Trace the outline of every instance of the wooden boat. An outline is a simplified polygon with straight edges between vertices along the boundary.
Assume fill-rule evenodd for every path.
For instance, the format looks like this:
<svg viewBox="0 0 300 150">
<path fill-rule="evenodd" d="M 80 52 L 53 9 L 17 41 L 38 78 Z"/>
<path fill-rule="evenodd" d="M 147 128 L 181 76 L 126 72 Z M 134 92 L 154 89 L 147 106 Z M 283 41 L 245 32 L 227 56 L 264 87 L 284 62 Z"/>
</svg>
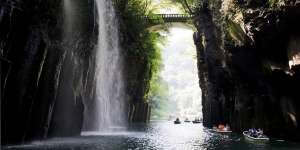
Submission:
<svg viewBox="0 0 300 150">
<path fill-rule="evenodd" d="M 187 123 L 192 122 L 186 118 L 186 119 L 183 121 Z"/>
<path fill-rule="evenodd" d="M 196 120 L 193 121 L 191 122 L 195 124 L 202 123 L 202 119 L 194 119 Z"/>
<path fill-rule="evenodd" d="M 201 123 L 201 121 L 199 120 L 195 120 L 191 122 L 195 124 Z"/>
<path fill-rule="evenodd" d="M 250 131 L 244 131 L 243 134 L 245 138 L 246 139 L 252 141 L 261 142 L 265 142 L 269 141 L 269 139 L 266 135 L 262 134 L 256 137 L 251 136 L 249 132 Z"/>
<path fill-rule="evenodd" d="M 214 132 L 223 133 L 232 133 L 232 131 L 230 130 L 224 130 L 223 128 L 223 130 L 216 128 L 213 129 Z"/>
<path fill-rule="evenodd" d="M 174 124 L 181 124 L 181 122 L 178 117 L 174 122 Z"/>
<path fill-rule="evenodd" d="M 181 124 L 181 122 L 176 120 L 175 122 L 174 120 L 174 124 Z"/>
</svg>

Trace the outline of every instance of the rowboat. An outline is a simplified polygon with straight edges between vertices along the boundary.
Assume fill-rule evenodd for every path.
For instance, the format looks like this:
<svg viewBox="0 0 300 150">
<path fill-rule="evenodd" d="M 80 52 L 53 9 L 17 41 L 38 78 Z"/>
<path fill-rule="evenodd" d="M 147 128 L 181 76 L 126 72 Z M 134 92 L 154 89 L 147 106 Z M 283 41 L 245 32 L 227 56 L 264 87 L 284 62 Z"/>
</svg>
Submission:
<svg viewBox="0 0 300 150">
<path fill-rule="evenodd" d="M 251 136 L 250 132 L 248 131 L 244 131 L 243 134 L 245 138 L 246 139 L 250 141 L 265 142 L 269 141 L 269 139 L 266 135 L 262 134 L 258 135 L 257 137 Z"/>
<path fill-rule="evenodd" d="M 179 121 L 174 121 L 174 124 L 181 124 L 181 122 Z"/>
<path fill-rule="evenodd" d="M 174 124 L 181 124 L 181 122 L 178 117 L 174 122 Z"/>
<path fill-rule="evenodd" d="M 202 122 L 201 121 L 197 120 L 192 121 L 193 124 L 197 124 Z"/>
<path fill-rule="evenodd" d="M 232 133 L 232 131 L 230 130 L 223 130 L 217 129 L 213 129 L 214 132 L 223 133 Z"/>
<path fill-rule="evenodd" d="M 183 121 L 187 123 L 192 122 L 186 118 L 186 119 Z"/>
<path fill-rule="evenodd" d="M 191 122 L 193 123 L 194 124 L 202 123 L 202 119 L 197 118 Z"/>
<path fill-rule="evenodd" d="M 219 124 L 218 127 L 214 126 L 212 130 L 215 132 L 220 133 L 232 133 L 231 129 L 230 131 L 230 126 L 228 124 L 225 126 L 221 124 Z"/>
</svg>

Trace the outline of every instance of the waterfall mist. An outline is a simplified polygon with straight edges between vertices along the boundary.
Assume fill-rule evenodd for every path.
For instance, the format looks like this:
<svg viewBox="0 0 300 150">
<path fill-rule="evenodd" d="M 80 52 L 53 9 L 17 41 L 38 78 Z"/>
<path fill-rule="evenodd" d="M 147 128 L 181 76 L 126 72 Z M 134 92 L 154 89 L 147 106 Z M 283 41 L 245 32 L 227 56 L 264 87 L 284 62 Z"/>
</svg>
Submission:
<svg viewBox="0 0 300 150">
<path fill-rule="evenodd" d="M 126 123 L 127 118 L 125 112 L 124 85 L 122 73 L 123 68 L 122 65 L 122 58 L 120 53 L 119 38 L 118 24 L 114 9 L 110 0 L 96 0 L 96 3 L 98 15 L 98 38 L 96 54 L 96 58 L 95 87 L 95 98 L 93 102 L 89 103 L 85 107 L 85 119 L 83 127 L 84 131 L 96 131 L 107 132 L 111 131 L 117 127 L 124 127 Z"/>
</svg>

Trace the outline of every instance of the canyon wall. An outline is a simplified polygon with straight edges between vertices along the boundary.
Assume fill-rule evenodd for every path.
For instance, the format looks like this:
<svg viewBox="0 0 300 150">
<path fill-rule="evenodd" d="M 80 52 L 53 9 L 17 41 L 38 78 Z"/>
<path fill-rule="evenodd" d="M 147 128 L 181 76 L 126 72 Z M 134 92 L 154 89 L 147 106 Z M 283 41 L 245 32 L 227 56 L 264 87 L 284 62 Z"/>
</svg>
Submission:
<svg viewBox="0 0 300 150">
<path fill-rule="evenodd" d="M 73 1 L 72 11 L 73 15 L 72 25 L 68 26 L 66 22 L 66 15 L 64 1 L 58 0 L 8 0 L 6 1 L 1 1 L 0 9 L 1 43 L 0 47 L 1 53 L 1 117 L 2 143 L 18 143 L 34 139 L 39 139 L 51 136 L 68 136 L 80 134 L 83 117 L 83 103 L 88 101 L 93 98 L 94 83 L 93 85 L 95 64 L 94 51 L 94 46 L 97 39 L 97 35 L 95 15 L 94 0 L 89 0 L 85 1 L 77 0 Z"/>
<path fill-rule="evenodd" d="M 220 124 L 230 124 L 234 131 L 242 131 L 251 127 L 263 128 L 266 133 L 274 137 L 288 138 L 294 140 L 300 140 L 300 125 L 299 127 L 300 114 L 299 91 L 297 86 L 300 84 L 299 44 L 300 34 L 300 1 L 280 1 L 273 3 L 266 1 L 255 1 L 257 0 L 239 1 L 225 0 L 220 2 L 210 3 L 206 3 L 198 10 L 194 21 L 198 31 L 194 34 L 194 38 L 197 49 L 199 74 L 199 81 L 203 94 L 202 100 L 204 125 L 210 127 Z"/>
<path fill-rule="evenodd" d="M 1 86 L 1 140 L 2 144 L 17 144 L 34 140 L 52 137 L 73 136 L 79 135 L 83 129 L 84 116 L 84 112 L 102 111 L 100 110 L 84 110 L 93 108 L 87 107 L 94 104 L 96 93 L 96 53 L 98 41 L 98 35 L 101 34 L 98 30 L 98 14 L 95 0 L 5 0 L 0 2 L 0 20 Z M 127 7 L 116 7 L 119 19 L 117 22 L 120 26 L 120 41 L 122 49 L 121 54 L 124 59 L 124 63 L 120 72 L 124 73 L 125 96 L 121 98 L 124 99 L 126 114 L 124 114 L 124 120 L 128 120 L 132 122 L 148 122 L 150 115 L 150 107 L 146 100 L 145 96 L 149 90 L 149 86 L 152 72 L 150 65 L 151 61 L 148 56 L 150 52 L 146 51 L 149 47 L 153 49 L 151 42 L 142 44 L 143 40 L 150 37 L 146 26 L 139 28 L 132 25 L 141 25 L 128 19 L 129 16 L 136 20 L 135 9 L 128 13 Z M 121 4 L 127 5 L 127 1 L 116 1 L 115 5 Z M 142 18 L 138 18 L 140 23 L 144 22 Z M 142 39 L 136 35 L 141 35 Z"/>
</svg>

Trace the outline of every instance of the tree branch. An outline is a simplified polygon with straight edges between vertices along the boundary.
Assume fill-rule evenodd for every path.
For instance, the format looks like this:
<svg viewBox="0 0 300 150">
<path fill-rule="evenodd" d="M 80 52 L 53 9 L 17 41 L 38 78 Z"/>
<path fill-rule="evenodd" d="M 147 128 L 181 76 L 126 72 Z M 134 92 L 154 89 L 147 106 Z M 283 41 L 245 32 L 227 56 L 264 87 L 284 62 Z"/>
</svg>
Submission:
<svg viewBox="0 0 300 150">
<path fill-rule="evenodd" d="M 189 14 L 194 14 L 194 13 L 190 7 L 189 6 L 187 0 L 183 0 L 184 4 L 188 10 L 189 12 Z"/>
</svg>

